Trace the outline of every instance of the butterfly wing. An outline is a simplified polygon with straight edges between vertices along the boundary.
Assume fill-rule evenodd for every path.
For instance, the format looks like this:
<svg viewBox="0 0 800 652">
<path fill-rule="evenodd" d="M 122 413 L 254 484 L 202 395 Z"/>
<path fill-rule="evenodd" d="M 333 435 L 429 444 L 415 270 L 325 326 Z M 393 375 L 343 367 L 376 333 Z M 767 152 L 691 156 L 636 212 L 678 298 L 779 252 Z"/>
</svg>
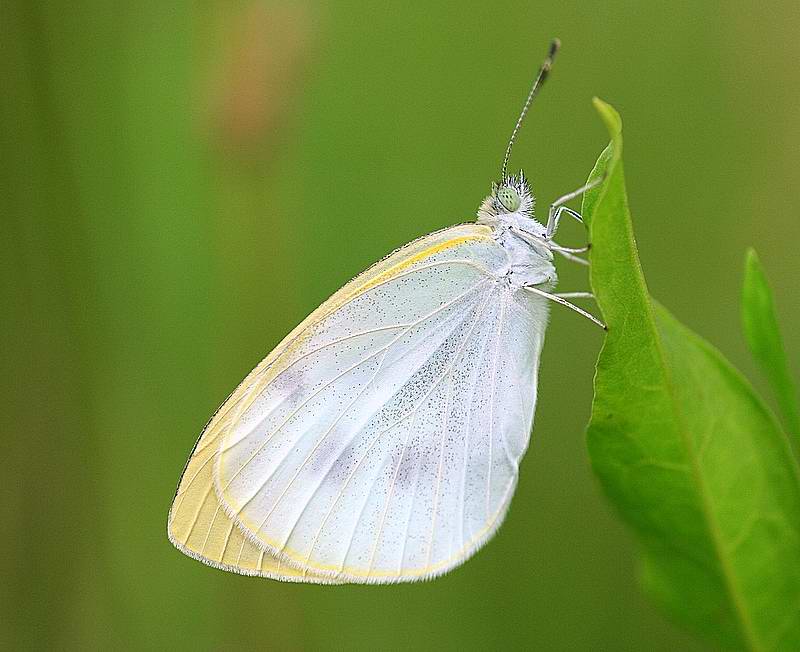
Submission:
<svg viewBox="0 0 800 652">
<path fill-rule="evenodd" d="M 222 569 L 249 575 L 256 575 L 286 581 L 336 583 L 335 578 L 315 576 L 288 565 L 248 538 L 222 508 L 213 487 L 213 462 L 223 430 L 207 427 L 197 444 L 183 474 L 177 494 L 170 513 L 168 532 L 171 541 L 184 553 L 205 563 Z"/>
<path fill-rule="evenodd" d="M 172 539 L 191 555 L 232 570 L 307 581 L 392 582 L 435 576 L 459 564 L 491 536 L 505 513 L 516 482 L 518 462 L 527 444 L 535 401 L 536 371 L 546 317 L 528 298 L 519 298 L 498 281 L 496 271 L 508 266 L 507 256 L 485 227 L 464 224 L 423 238 L 400 250 L 349 283 L 300 325 L 239 387 L 210 422 L 185 471 L 169 523 Z M 231 539 L 238 542 L 243 554 L 231 553 Z"/>
</svg>

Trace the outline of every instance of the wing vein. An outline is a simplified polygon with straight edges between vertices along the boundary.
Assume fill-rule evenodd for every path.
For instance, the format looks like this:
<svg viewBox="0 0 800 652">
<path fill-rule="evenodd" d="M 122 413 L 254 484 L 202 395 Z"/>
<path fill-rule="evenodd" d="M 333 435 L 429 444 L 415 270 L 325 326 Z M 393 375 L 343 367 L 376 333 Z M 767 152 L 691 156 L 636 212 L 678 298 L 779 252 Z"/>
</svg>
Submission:
<svg viewBox="0 0 800 652">
<path fill-rule="evenodd" d="M 406 416 L 398 420 L 388 428 L 378 434 L 346 480 L 345 484 L 338 494 L 336 500 L 327 513 L 316 535 L 308 556 L 306 560 L 307 565 L 314 547 L 330 515 L 349 484 L 350 479 L 353 477 L 368 453 L 381 436 L 404 421 L 409 415 Z M 337 418 L 333 425 L 328 429 L 314 448 L 308 455 L 295 475 L 290 481 L 290 485 L 308 462 L 311 457 L 338 422 L 347 412 L 363 393 L 368 388 L 378 375 L 381 369 L 387 350 L 378 367 L 370 380 L 353 400 L 342 412 Z M 329 474 L 336 464 L 337 458 L 330 465 L 318 483 L 292 527 L 284 542 L 284 547 L 309 505 Z M 277 500 L 270 513 L 275 509 L 280 501 L 288 490 L 288 485 Z M 389 346 L 395 342 L 402 336 L 398 336 Z M 354 435 L 350 441 L 355 438 Z"/>
<path fill-rule="evenodd" d="M 223 494 L 228 489 L 233 481 L 241 472 L 261 451 L 279 431 L 310 401 L 320 393 L 348 373 L 388 349 L 406 333 L 413 328 L 442 312 L 462 299 L 470 292 L 476 290 L 479 286 L 488 281 L 484 279 L 473 286 L 469 290 L 413 322 L 388 344 L 372 353 L 336 376 L 314 392 L 307 398 L 271 433 L 266 437 L 264 442 L 259 446 L 231 477 L 222 489 Z M 233 447 L 230 446 L 217 452 L 217 456 L 223 454 Z"/>
<path fill-rule="evenodd" d="M 485 344 L 476 363 L 476 371 L 470 395 L 470 399 L 467 403 L 468 407 L 467 416 L 467 426 L 465 434 L 464 461 L 462 480 L 461 531 L 460 541 L 464 541 L 464 528 L 466 516 L 466 493 L 467 471 L 469 463 L 469 451 L 470 435 L 472 424 L 471 416 L 473 409 L 473 400 L 475 393 L 475 387 L 477 383 L 477 370 L 482 362 L 488 350 L 491 339 L 487 333 Z"/>
<path fill-rule="evenodd" d="M 444 445 L 449 421 L 450 402 L 452 398 L 453 388 L 453 379 L 452 372 L 455 367 L 455 363 L 460 359 L 463 353 L 465 344 L 471 336 L 488 302 L 492 295 L 491 291 L 481 306 L 476 317 L 467 334 L 461 344 L 454 358 L 453 362 L 448 369 L 447 376 L 450 382 L 445 404 L 443 416 L 442 434 L 440 439 L 439 464 L 438 462 L 436 488 L 431 523 L 426 566 L 430 566 L 435 528 L 437 521 L 437 513 L 442 480 Z"/>
<path fill-rule="evenodd" d="M 268 520 L 280 504 L 287 493 L 294 483 L 297 478 L 327 437 L 355 403 L 373 383 L 380 371 L 388 351 L 388 346 L 383 352 L 377 367 L 368 381 L 364 386 L 339 414 L 313 447 L 304 460 L 292 476 L 289 481 L 275 501 L 264 519 L 254 534 L 258 535 Z M 241 512 L 252 499 L 261 491 L 272 476 L 272 474 L 261 483 L 259 488 L 253 496 L 238 510 L 237 515 L 242 513 Z"/>
<path fill-rule="evenodd" d="M 273 383 L 284 374 L 294 368 L 296 364 L 309 357 L 349 340 L 383 331 L 390 330 L 404 329 L 408 328 L 409 324 L 404 323 L 375 328 L 342 337 L 315 348 L 299 356 L 282 369 L 270 380 L 270 384 Z M 272 409 L 259 420 L 247 434 L 238 439 L 227 447 L 224 452 L 231 450 L 244 441 L 251 435 L 258 430 L 259 426 L 281 405 L 279 404 Z"/>
<path fill-rule="evenodd" d="M 414 487 L 411 501 L 402 538 L 402 545 L 399 557 L 398 571 L 397 573 L 400 577 L 403 573 L 405 556 L 411 519 L 414 512 L 414 505 L 416 501 L 416 495 L 419 482 L 419 478 L 420 460 L 418 459 L 415 465 L 414 478 L 413 485 Z"/>
<path fill-rule="evenodd" d="M 500 313 L 498 321 L 498 327 L 495 339 L 495 350 L 492 367 L 492 375 L 490 397 L 490 413 L 488 450 L 489 448 L 487 478 L 486 505 L 485 512 L 488 519 L 490 515 L 490 508 L 491 486 L 493 459 L 494 416 L 495 412 L 494 407 L 494 402 L 496 387 L 496 373 L 499 354 L 500 335 L 505 317 L 506 303 L 506 298 L 504 295 L 501 304 Z"/>
<path fill-rule="evenodd" d="M 203 498 L 200 502 L 195 512 L 194 516 L 192 520 L 187 534 L 184 541 L 184 544 L 188 545 L 188 541 L 191 536 L 199 518 L 199 516 L 210 494 L 212 488 L 211 483 L 205 493 Z"/>
<path fill-rule="evenodd" d="M 230 540 L 231 535 L 235 526 L 234 520 L 231 520 L 231 523 L 226 535 L 220 555 L 219 559 L 221 563 L 223 562 Z"/>
<path fill-rule="evenodd" d="M 476 313 L 475 317 L 466 335 L 460 344 L 456 352 L 452 361 L 447 368 L 433 384 L 423 397 L 414 407 L 411 413 L 404 417 L 390 428 L 393 428 L 413 414 L 415 416 L 436 388 L 445 378 L 449 378 L 452 370 L 455 364 L 460 357 L 464 345 L 474 329 L 486 304 L 487 298 Z M 351 548 L 354 534 L 363 515 L 364 510 L 368 502 L 370 492 L 366 493 L 367 498 L 364 501 L 350 537 L 350 543 L 342 561 L 341 572 Z M 370 448 L 380 436 L 390 429 L 386 429 L 377 436 Z M 366 452 L 359 461 L 359 465 L 363 462 L 366 457 Z M 344 487 L 337 500 L 343 495 Z M 491 291 L 488 292 L 489 296 L 491 296 Z"/>
<path fill-rule="evenodd" d="M 177 495 L 180 499 L 176 505 L 174 511 L 176 514 L 179 511 L 185 497 L 186 493 L 190 488 L 193 483 L 205 467 L 215 456 L 210 454 L 193 475 L 191 479 L 187 482 L 186 486 L 179 491 Z"/>
<path fill-rule="evenodd" d="M 239 566 L 241 562 L 241 558 L 244 550 L 245 545 L 247 541 L 247 537 L 242 533 L 241 532 L 242 537 L 242 541 L 237 557 L 235 566 Z"/>
<path fill-rule="evenodd" d="M 378 433 L 364 452 L 356 465 L 348 475 L 336 498 L 326 513 L 314 537 L 306 559 L 306 564 L 308 564 L 314 549 L 329 518 L 342 497 L 350 482 L 371 450 L 383 435 L 395 428 L 406 420 L 414 411 L 396 420 L 389 426 Z M 318 484 L 292 528 L 286 540 L 287 543 L 302 516 L 324 481 L 335 466 L 339 458 L 336 458 L 327 470 L 321 481 Z"/>
<path fill-rule="evenodd" d="M 261 376 L 273 366 L 281 357 L 286 350 L 310 328 L 332 314 L 335 310 L 339 310 L 361 296 L 365 294 L 399 279 L 405 278 L 419 272 L 439 266 L 451 264 L 461 264 L 471 266 L 489 278 L 493 278 L 489 270 L 468 260 L 456 259 L 435 262 L 413 268 L 407 271 L 399 273 L 385 280 L 379 282 L 359 293 L 357 289 L 339 305 L 333 310 L 320 316 L 317 320 L 307 325 L 286 343 L 282 342 L 277 346 L 280 350 L 275 355 L 272 361 L 263 369 L 259 370 L 256 375 Z M 220 415 L 215 414 L 212 420 L 218 422 L 225 418 L 234 405 L 227 406 L 227 401 L 218 411 Z M 195 450 L 199 452 L 206 448 L 207 444 L 204 443 Z M 253 378 L 251 389 L 258 386 L 258 382 Z M 210 421 L 204 432 L 211 426 Z M 248 403 L 243 409 L 250 408 Z M 247 396 L 251 395 L 252 391 L 248 391 Z M 465 296 L 470 290 L 460 296 Z"/>
<path fill-rule="evenodd" d="M 394 492 L 398 475 L 407 449 L 408 444 L 416 422 L 417 410 L 413 411 L 413 418 L 404 440 L 397 466 L 393 475 L 386 501 L 382 514 L 374 544 L 371 553 L 367 573 L 367 577 L 371 575 L 374 560 L 380 540 L 389 508 Z"/>
<path fill-rule="evenodd" d="M 410 330 L 433 316 L 447 307 L 454 305 L 455 299 L 414 322 L 398 335 L 389 343 L 346 371 L 342 373 L 314 393 L 317 394 L 347 373 L 380 353 L 383 353 L 377 368 L 370 379 L 351 402 L 344 408 L 314 447 L 278 498 L 256 533 L 260 532 L 267 520 L 277 507 L 296 478 L 328 435 L 357 400 L 370 386 L 381 370 L 386 356 L 390 348 Z M 236 514 L 237 518 L 245 508 L 266 485 L 277 470 L 264 479 L 256 491 L 238 510 Z M 300 408 L 308 402 L 309 398 L 288 418 L 279 427 L 286 425 L 291 417 L 298 412 Z M 259 448 L 258 453 L 277 432 L 276 429 Z M 236 472 L 238 473 L 255 458 L 255 454 Z M 234 481 L 232 476 L 225 489 Z M 484 280 L 480 283 L 488 282 Z"/>
</svg>

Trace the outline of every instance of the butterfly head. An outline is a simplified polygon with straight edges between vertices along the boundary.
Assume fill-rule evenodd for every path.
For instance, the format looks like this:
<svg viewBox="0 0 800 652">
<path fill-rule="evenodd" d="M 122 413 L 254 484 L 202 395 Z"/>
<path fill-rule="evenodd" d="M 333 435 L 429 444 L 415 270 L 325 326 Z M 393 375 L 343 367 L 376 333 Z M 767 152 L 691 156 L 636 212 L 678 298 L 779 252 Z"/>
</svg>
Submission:
<svg viewBox="0 0 800 652">
<path fill-rule="evenodd" d="M 521 170 L 519 175 L 506 176 L 501 183 L 492 183 L 492 193 L 484 199 L 478 210 L 478 221 L 487 223 L 501 220 L 505 217 L 522 217 L 533 218 L 534 214 L 535 199 L 525 178 Z"/>
<path fill-rule="evenodd" d="M 494 227 L 514 225 L 519 226 L 524 224 L 531 231 L 540 232 L 534 217 L 535 199 L 521 170 L 518 175 L 506 175 L 511 152 L 517 135 L 533 100 L 550 73 L 554 58 L 560 46 L 559 39 L 553 39 L 547 55 L 534 80 L 510 137 L 501 166 L 501 183 L 492 183 L 492 194 L 484 199 L 478 210 L 478 222 Z"/>
</svg>

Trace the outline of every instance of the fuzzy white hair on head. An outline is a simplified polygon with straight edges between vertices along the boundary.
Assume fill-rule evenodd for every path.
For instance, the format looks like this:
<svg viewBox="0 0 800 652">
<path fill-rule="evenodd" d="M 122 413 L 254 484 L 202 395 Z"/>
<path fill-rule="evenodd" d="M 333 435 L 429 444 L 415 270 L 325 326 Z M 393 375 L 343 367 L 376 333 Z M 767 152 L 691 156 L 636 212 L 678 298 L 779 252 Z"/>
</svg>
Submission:
<svg viewBox="0 0 800 652">
<path fill-rule="evenodd" d="M 518 175 L 506 176 L 501 184 L 492 183 L 492 193 L 483 200 L 477 212 L 478 221 L 484 223 L 492 223 L 505 216 L 525 217 L 534 219 L 535 198 L 522 171 Z M 505 189 L 510 189 L 514 191 L 519 199 L 519 205 L 515 210 L 511 210 L 503 203 L 498 195 Z"/>
</svg>

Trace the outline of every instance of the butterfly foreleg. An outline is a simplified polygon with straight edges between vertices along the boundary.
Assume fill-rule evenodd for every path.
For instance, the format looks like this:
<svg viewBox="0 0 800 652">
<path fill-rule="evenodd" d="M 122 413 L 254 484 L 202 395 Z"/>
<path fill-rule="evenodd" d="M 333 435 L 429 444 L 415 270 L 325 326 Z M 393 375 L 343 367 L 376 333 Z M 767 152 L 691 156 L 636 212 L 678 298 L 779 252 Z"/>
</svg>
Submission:
<svg viewBox="0 0 800 652">
<path fill-rule="evenodd" d="M 576 190 L 562 196 L 552 203 L 549 210 L 546 228 L 546 239 L 550 240 L 555 234 L 558 228 L 558 224 L 563 213 L 567 214 L 574 218 L 582 224 L 583 222 L 582 216 L 576 211 L 563 205 L 578 197 L 603 182 L 605 175 L 593 179 Z"/>
</svg>

